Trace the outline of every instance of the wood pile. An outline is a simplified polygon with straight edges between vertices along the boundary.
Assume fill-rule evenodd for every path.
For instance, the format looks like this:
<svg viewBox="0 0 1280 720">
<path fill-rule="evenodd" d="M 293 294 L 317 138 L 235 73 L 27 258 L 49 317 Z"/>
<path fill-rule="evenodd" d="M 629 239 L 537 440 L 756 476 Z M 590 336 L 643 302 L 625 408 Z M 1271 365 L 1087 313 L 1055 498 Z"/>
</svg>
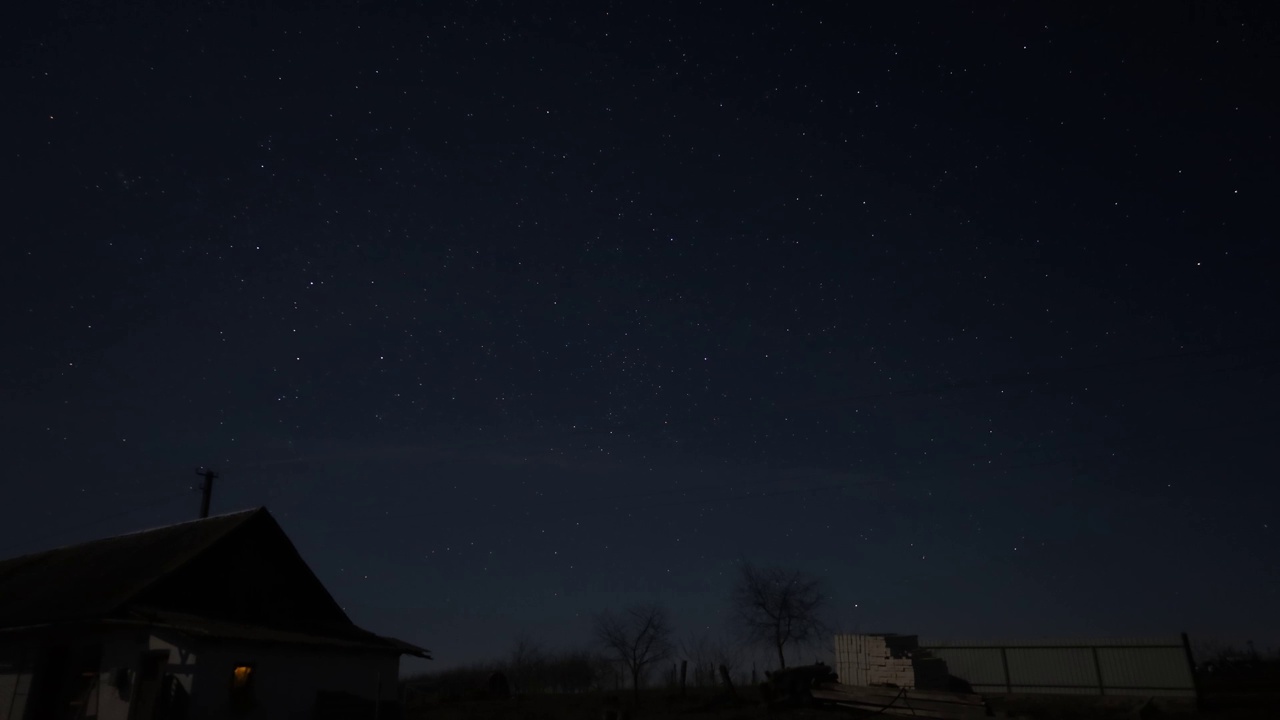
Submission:
<svg viewBox="0 0 1280 720">
<path fill-rule="evenodd" d="M 987 709 L 982 696 L 978 695 L 936 691 L 926 691 L 903 688 L 847 685 L 836 682 L 818 682 L 808 691 L 815 700 L 861 711 L 895 717 L 912 717 L 948 720 L 964 720 L 987 717 Z"/>
<path fill-rule="evenodd" d="M 965 720 L 987 717 L 986 703 L 981 695 L 888 686 L 860 686 L 841 684 L 829 666 L 819 663 L 766 673 L 767 680 L 761 687 L 763 698 L 769 706 L 777 703 L 810 705 L 816 703 L 892 717 L 913 717 L 940 720 Z"/>
</svg>

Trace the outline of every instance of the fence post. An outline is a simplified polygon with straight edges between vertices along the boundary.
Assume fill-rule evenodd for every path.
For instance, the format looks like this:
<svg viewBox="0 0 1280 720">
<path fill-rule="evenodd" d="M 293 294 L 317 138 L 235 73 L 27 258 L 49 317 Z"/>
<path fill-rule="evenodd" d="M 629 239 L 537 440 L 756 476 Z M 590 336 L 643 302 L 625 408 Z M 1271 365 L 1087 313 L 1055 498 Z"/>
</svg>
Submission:
<svg viewBox="0 0 1280 720">
<path fill-rule="evenodd" d="M 1007 694 L 1012 694 L 1011 678 L 1010 675 L 1007 657 L 1007 648 L 1001 647 L 1000 649 Z"/>
<path fill-rule="evenodd" d="M 1094 663 L 1099 692 L 1099 694 L 1105 696 L 1105 687 L 1101 670 L 1097 647 L 1092 647 L 1091 649 Z"/>
<path fill-rule="evenodd" d="M 732 697 L 736 697 L 736 695 L 729 671 L 726 665 L 722 664 L 719 667 L 719 671 L 725 687 L 727 694 Z"/>
<path fill-rule="evenodd" d="M 1199 707 L 1201 693 L 1200 692 L 1200 686 L 1192 651 L 1187 633 L 1183 632 L 1181 635 L 1182 643 L 1191 677 L 1196 706 Z"/>
</svg>

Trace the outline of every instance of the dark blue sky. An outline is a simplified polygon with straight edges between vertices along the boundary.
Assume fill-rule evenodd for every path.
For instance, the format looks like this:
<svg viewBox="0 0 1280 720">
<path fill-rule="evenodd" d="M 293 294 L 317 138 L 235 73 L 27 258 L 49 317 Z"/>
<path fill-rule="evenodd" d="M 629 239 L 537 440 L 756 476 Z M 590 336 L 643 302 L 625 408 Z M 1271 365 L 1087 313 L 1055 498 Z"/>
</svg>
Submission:
<svg viewBox="0 0 1280 720">
<path fill-rule="evenodd" d="M 591 613 L 655 599 L 669 605 L 678 631 L 719 630 L 736 561 L 805 569 L 828 580 L 838 626 L 958 637 L 1179 633 L 1278 644 L 1275 456 L 1278 338 L 1274 213 L 1277 103 L 1276 21 L 1236 3 L 1154 3 L 1098 12 L 1017 4 L 928 3 L 852 9 L 817 3 L 336 3 L 324 11 L 277 3 L 206 3 L 198 12 L 140 3 L 112 10 L 65 0 L 4 30 L 1 180 L 5 191 L 0 438 L 8 479 L 0 511 L 0 555 L 194 518 L 197 464 L 220 470 L 214 512 L 266 504 L 356 622 L 431 647 L 440 667 L 502 654 L 522 630 L 556 647 L 587 642 Z"/>
</svg>

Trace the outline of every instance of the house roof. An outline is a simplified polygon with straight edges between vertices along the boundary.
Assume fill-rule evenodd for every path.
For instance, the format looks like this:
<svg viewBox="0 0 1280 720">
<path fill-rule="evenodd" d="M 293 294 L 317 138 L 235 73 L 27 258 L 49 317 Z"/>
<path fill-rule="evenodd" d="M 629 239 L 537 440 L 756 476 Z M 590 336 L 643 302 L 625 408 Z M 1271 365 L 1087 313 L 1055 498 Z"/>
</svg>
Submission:
<svg viewBox="0 0 1280 720">
<path fill-rule="evenodd" d="M 121 625 L 141 625 L 155 629 L 171 629 L 193 636 L 214 640 L 227 640 L 274 644 L 307 645 L 350 650 L 366 650 L 386 652 L 389 648 L 398 650 L 402 653 L 430 659 L 429 651 L 398 639 L 378 635 L 355 627 L 341 635 L 300 632 L 226 621 L 180 613 L 142 609 L 130 612 L 129 617 L 110 622 Z"/>
<path fill-rule="evenodd" d="M 181 567 L 265 509 L 255 509 L 67 546 L 0 561 L 0 628 L 52 621 L 84 619 L 110 615 L 157 581 Z"/>
<path fill-rule="evenodd" d="M 265 618 L 208 617 L 206 613 L 167 616 L 164 621 L 175 627 L 179 618 L 189 632 L 208 634 L 219 627 L 242 639 L 291 638 L 350 643 L 426 656 L 428 652 L 410 644 L 369 633 L 355 626 L 319 582 L 265 507 L 97 540 L 0 561 L 0 629 L 82 621 L 112 620 L 134 622 L 145 621 L 139 606 L 189 594 L 191 578 L 217 567 L 218 558 L 246 547 L 262 549 L 262 563 L 285 561 L 292 573 L 295 595 L 305 597 L 307 606 L 325 620 L 314 627 L 281 627 Z M 227 584 L 225 576 L 209 578 L 209 589 Z M 260 590 L 277 597 L 279 587 Z M 256 582 L 246 568 L 244 583 Z M 285 575 L 268 567 L 268 575 Z M 165 605 L 164 611 L 181 610 Z M 276 553 L 270 556 L 263 543 Z"/>
</svg>

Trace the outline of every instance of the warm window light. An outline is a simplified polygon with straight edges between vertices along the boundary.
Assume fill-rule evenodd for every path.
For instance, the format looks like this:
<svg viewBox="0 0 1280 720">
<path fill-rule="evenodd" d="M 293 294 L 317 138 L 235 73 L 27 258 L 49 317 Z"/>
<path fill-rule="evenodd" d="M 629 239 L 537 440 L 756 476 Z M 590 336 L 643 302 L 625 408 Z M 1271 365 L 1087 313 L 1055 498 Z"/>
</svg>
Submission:
<svg viewBox="0 0 1280 720">
<path fill-rule="evenodd" d="M 254 669 L 252 665 L 246 664 L 238 664 L 233 667 L 229 691 L 230 709 L 234 715 L 242 715 L 251 711 L 255 705 L 254 692 Z"/>
</svg>

